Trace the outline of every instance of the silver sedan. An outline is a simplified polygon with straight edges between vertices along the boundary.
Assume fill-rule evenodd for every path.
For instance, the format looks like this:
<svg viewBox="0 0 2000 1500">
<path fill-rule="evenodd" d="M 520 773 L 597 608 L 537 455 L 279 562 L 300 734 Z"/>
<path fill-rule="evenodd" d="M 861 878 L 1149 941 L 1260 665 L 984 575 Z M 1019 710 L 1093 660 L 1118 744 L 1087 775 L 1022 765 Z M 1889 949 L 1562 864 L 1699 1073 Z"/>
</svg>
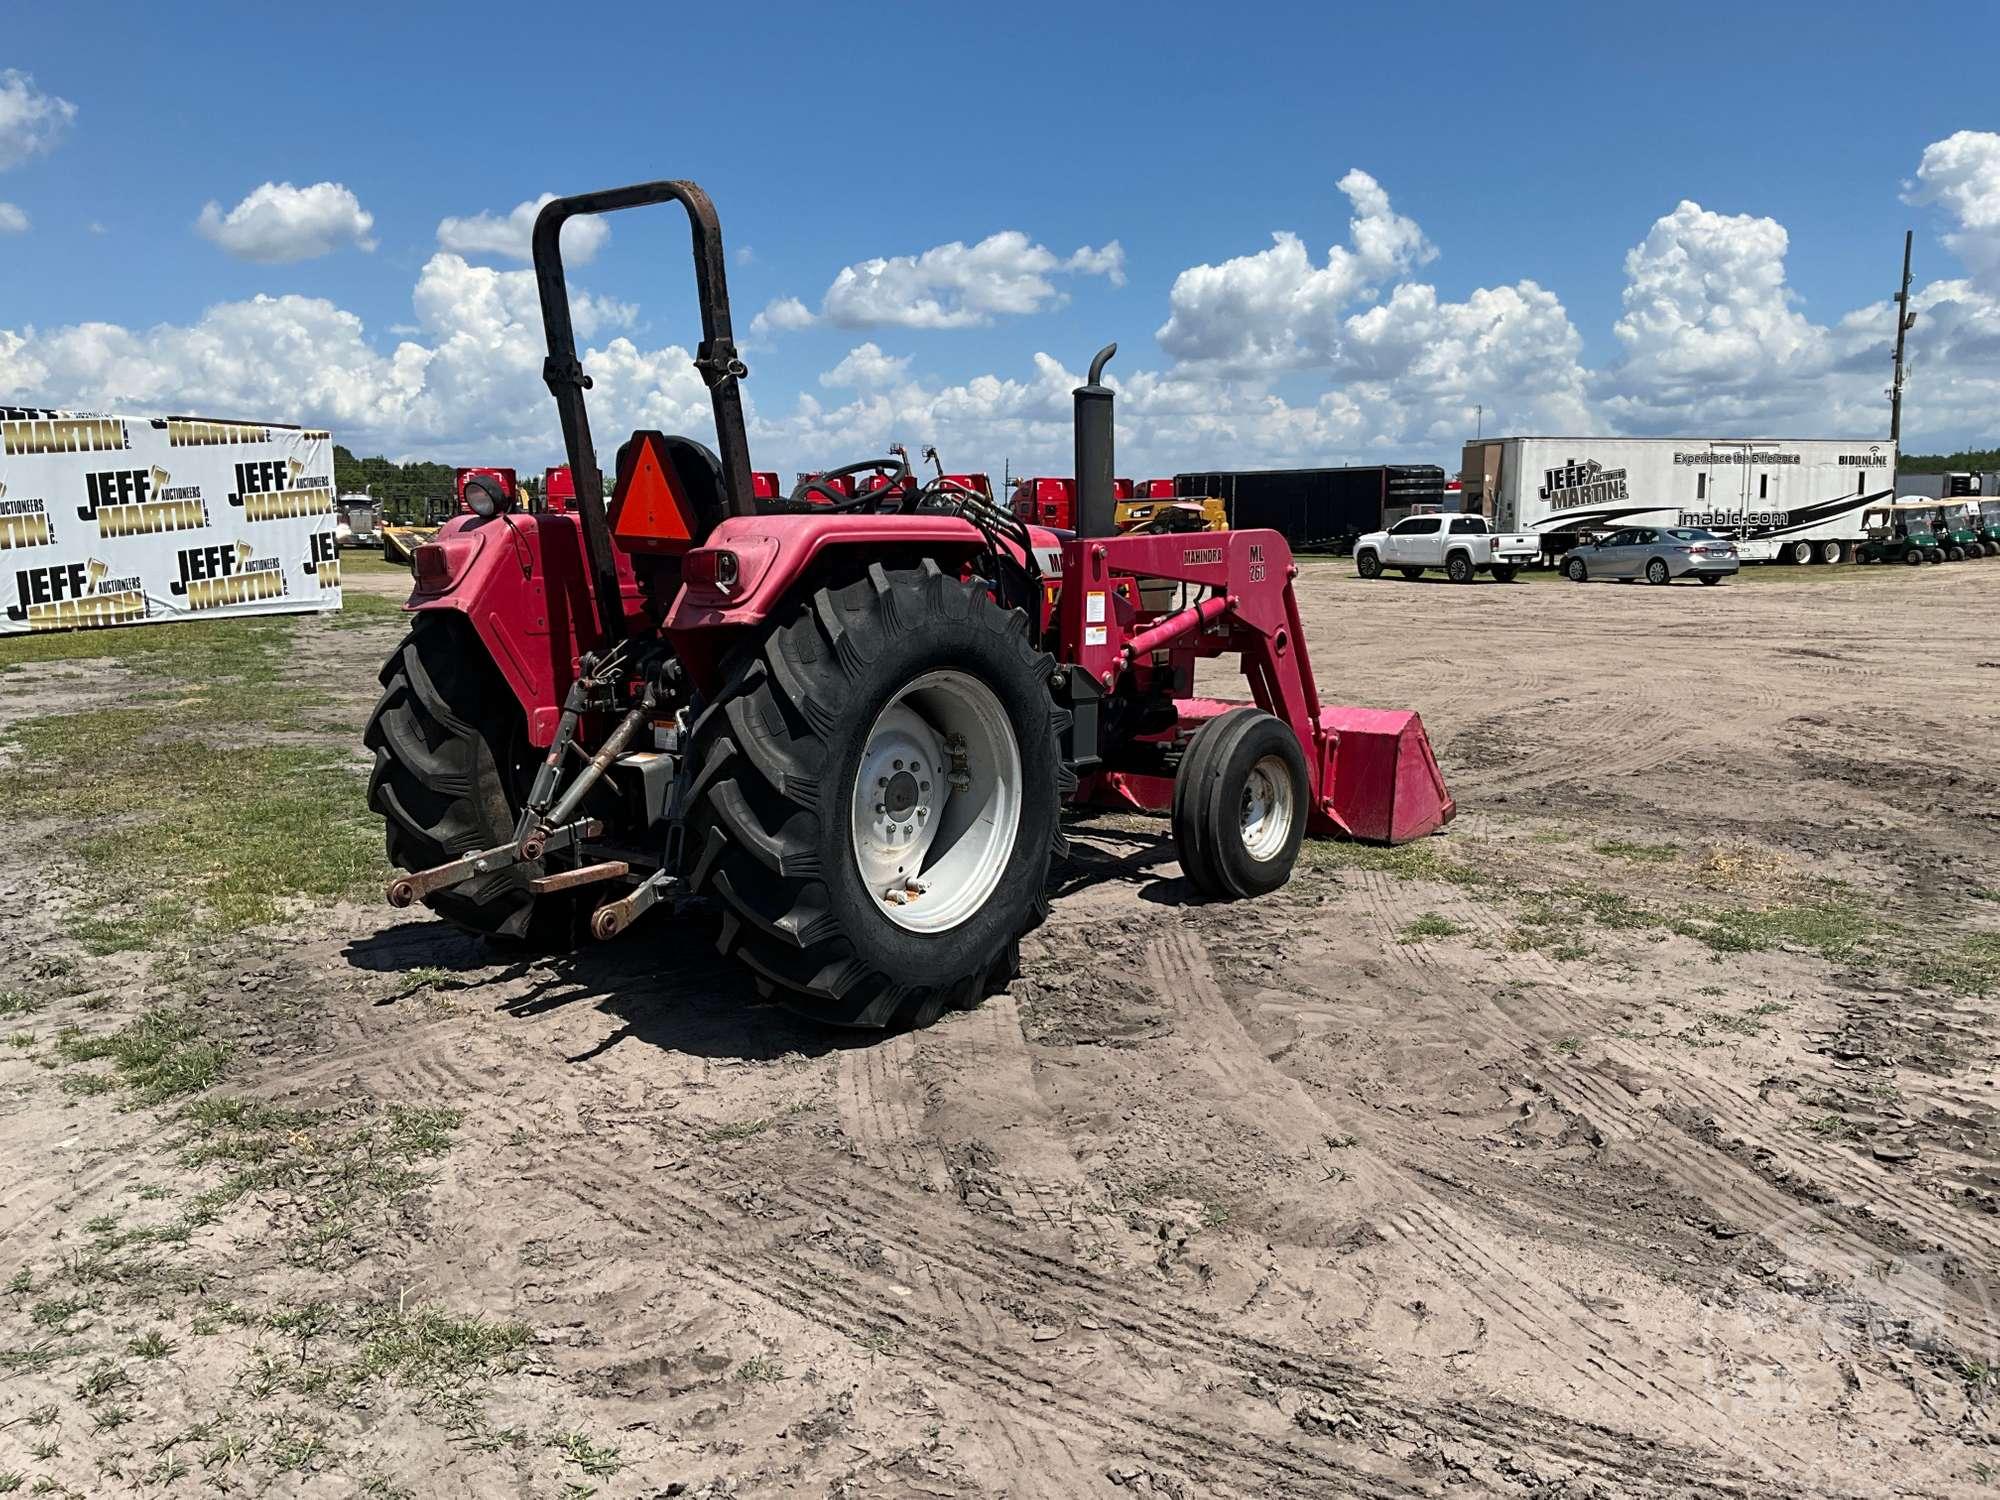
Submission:
<svg viewBox="0 0 2000 1500">
<path fill-rule="evenodd" d="M 1662 584 L 1691 575 L 1710 586 L 1739 571 L 1739 555 L 1733 542 L 1706 530 L 1689 527 L 1633 527 L 1579 545 L 1566 555 L 1562 568 L 1569 579 L 1579 582 L 1608 578 L 1628 582 L 1642 577 L 1651 584 Z"/>
</svg>

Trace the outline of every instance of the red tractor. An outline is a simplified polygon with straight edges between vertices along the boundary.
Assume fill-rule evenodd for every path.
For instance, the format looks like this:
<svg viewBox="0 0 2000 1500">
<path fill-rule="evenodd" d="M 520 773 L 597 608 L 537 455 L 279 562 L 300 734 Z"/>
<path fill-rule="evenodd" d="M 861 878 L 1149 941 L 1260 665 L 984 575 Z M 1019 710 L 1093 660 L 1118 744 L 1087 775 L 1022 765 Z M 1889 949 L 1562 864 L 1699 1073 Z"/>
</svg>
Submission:
<svg viewBox="0 0 2000 1500">
<path fill-rule="evenodd" d="M 376 754 L 369 801 L 386 822 L 393 906 L 421 902 L 475 932 L 555 943 L 615 936 L 651 907 L 705 897 L 721 910 L 720 948 L 741 960 L 761 991 L 826 1022 L 849 1025 L 921 1024 L 1011 978 L 1021 935 L 1046 914 L 1049 863 L 1064 847 L 1062 804 L 1088 796 L 1171 810 L 1176 850 L 1193 891 L 1215 900 L 1256 896 L 1287 881 L 1307 829 L 1392 841 L 1432 832 L 1453 810 L 1414 713 L 1320 707 L 1294 597 L 1291 555 L 1277 532 L 1250 530 L 1188 537 L 1113 535 L 1112 394 L 1101 382 L 1107 347 L 1076 394 L 1077 533 L 1029 525 L 966 483 L 916 481 L 899 455 L 806 480 L 787 501 L 759 501 L 753 486 L 719 227 L 711 201 L 695 184 L 673 180 L 553 200 L 539 214 L 532 243 L 548 346 L 544 377 L 556 399 L 576 492 L 569 513 L 461 515 L 416 553 L 412 629 L 388 661 L 365 741 Z M 558 236 L 568 218 L 670 201 L 690 215 L 703 333 L 694 364 L 710 390 L 718 445 L 641 430 L 621 447 L 608 506 L 588 420 Z M 1255 706 L 1191 699 L 1197 659 L 1238 656 Z M 837 481 L 866 473 L 883 483 L 849 493 Z"/>
</svg>

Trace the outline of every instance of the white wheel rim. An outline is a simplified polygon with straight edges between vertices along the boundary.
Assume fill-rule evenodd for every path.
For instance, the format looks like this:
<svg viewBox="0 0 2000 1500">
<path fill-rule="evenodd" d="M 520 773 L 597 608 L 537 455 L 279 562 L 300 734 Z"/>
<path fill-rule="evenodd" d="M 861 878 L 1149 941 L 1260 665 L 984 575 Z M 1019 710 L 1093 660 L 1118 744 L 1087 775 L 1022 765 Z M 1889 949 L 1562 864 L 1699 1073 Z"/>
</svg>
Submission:
<svg viewBox="0 0 2000 1500">
<path fill-rule="evenodd" d="M 1241 836 L 1246 852 L 1254 861 L 1267 862 L 1280 854 L 1288 840 L 1295 815 L 1292 781 L 1285 761 L 1277 755 L 1268 755 L 1254 764 L 1246 778 L 1241 799 Z"/>
<path fill-rule="evenodd" d="M 994 692 L 981 681 L 955 669 L 925 673 L 902 688 L 876 718 L 864 746 L 851 801 L 851 830 L 855 865 L 864 885 L 893 924 L 916 933 L 940 933 L 960 925 L 985 905 L 1006 869 L 1018 834 L 1022 801 L 1022 765 L 1013 727 Z"/>
</svg>

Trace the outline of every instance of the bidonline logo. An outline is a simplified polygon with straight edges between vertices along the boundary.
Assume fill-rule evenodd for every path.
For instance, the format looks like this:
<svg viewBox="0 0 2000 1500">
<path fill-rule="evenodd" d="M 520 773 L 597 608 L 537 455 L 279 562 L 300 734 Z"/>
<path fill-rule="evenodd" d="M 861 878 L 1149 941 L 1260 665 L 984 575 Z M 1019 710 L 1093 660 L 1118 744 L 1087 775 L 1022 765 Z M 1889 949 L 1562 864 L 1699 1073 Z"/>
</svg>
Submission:
<svg viewBox="0 0 2000 1500">
<path fill-rule="evenodd" d="M 315 532 L 309 540 L 309 550 L 303 565 L 303 571 L 317 580 L 322 590 L 337 589 L 341 586 L 341 568 L 336 532 Z"/>
<path fill-rule="evenodd" d="M 76 509 L 79 519 L 96 521 L 100 538 L 153 534 L 175 530 L 198 529 L 208 525 L 207 509 L 199 485 L 173 486 L 171 473 L 157 466 L 142 469 L 103 471 L 86 473 L 86 502 Z"/>
<path fill-rule="evenodd" d="M 278 557 L 255 558 L 253 546 L 241 542 L 230 545 L 212 545 L 179 550 L 177 557 L 179 577 L 168 586 L 173 594 L 187 598 L 192 610 L 215 609 L 286 596 L 287 589 L 281 561 Z"/>
<path fill-rule="evenodd" d="M 333 513 L 334 497 L 330 476 L 305 476 L 303 463 L 295 459 L 240 462 L 234 465 L 236 488 L 228 497 L 229 504 L 241 508 L 249 521 L 263 521 Z"/>
<path fill-rule="evenodd" d="M 37 497 L 7 498 L 7 486 L 0 481 L 0 550 L 43 545 L 53 542 L 54 532 L 44 499 Z"/>
<path fill-rule="evenodd" d="M 143 584 L 139 577 L 108 578 L 108 564 L 95 559 L 16 572 L 16 603 L 6 611 L 10 620 L 25 622 L 30 630 L 55 630 L 112 626 L 145 619 L 147 610 Z"/>
</svg>

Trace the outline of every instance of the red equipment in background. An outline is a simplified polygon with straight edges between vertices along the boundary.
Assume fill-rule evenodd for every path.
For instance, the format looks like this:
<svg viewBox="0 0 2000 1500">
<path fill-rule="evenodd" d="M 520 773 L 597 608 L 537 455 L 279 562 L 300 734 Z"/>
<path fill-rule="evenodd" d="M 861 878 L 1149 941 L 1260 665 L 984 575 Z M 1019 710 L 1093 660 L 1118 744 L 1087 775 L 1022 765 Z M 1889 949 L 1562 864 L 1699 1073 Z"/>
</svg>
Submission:
<svg viewBox="0 0 2000 1500">
<path fill-rule="evenodd" d="M 573 507 L 575 496 L 575 487 L 571 471 L 568 465 L 546 468 L 543 480 L 542 507 L 545 511 L 558 514 L 568 513 Z"/>
<path fill-rule="evenodd" d="M 781 498 L 779 487 L 779 474 L 774 471 L 752 471 L 752 494 L 759 500 L 773 500 Z"/>
<path fill-rule="evenodd" d="M 498 482 L 502 488 L 504 501 L 510 507 L 518 503 L 519 495 L 515 469 L 511 468 L 481 467 L 461 467 L 454 470 L 454 495 L 460 514 L 472 514 L 471 507 L 466 503 L 465 490 L 467 481 L 474 477 L 485 477 Z"/>
</svg>

